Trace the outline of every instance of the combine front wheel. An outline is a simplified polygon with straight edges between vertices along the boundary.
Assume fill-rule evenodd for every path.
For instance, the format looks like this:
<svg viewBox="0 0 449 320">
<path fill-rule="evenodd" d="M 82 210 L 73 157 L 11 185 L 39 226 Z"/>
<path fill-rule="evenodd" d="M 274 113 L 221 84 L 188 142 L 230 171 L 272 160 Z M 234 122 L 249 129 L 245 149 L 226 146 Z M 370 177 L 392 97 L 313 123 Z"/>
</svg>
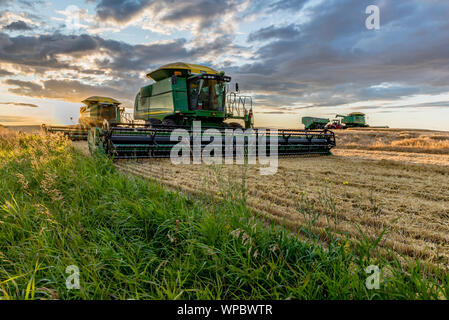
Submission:
<svg viewBox="0 0 449 320">
<path fill-rule="evenodd" d="M 165 126 L 167 126 L 172 127 L 177 125 L 175 121 L 172 119 L 165 119 L 162 121 L 162 125 Z"/>
<path fill-rule="evenodd" d="M 146 125 L 151 127 L 156 126 L 160 126 L 162 125 L 162 121 L 158 119 L 154 118 L 151 118 L 145 122 Z"/>
<path fill-rule="evenodd" d="M 239 129 L 243 129 L 243 127 L 240 123 L 234 122 L 230 122 L 232 123 L 228 123 L 228 127 L 230 128 Z"/>
</svg>

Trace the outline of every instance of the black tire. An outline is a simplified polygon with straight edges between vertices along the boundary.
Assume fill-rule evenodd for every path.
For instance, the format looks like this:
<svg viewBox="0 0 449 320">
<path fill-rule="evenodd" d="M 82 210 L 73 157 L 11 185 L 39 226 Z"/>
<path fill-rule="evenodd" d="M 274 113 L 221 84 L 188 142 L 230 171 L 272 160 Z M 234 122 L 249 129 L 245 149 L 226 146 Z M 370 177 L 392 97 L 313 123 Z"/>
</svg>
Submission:
<svg viewBox="0 0 449 320">
<path fill-rule="evenodd" d="M 177 126 L 177 123 L 172 119 L 165 119 L 162 121 L 162 125 L 165 126 Z"/>
<path fill-rule="evenodd" d="M 160 126 L 162 125 L 162 121 L 158 119 L 152 118 L 148 119 L 150 120 L 146 120 L 145 124 L 151 127 L 156 126 Z"/>
<path fill-rule="evenodd" d="M 227 124 L 229 128 L 239 129 L 243 129 L 243 127 L 240 123 L 234 122 L 229 123 Z"/>
</svg>

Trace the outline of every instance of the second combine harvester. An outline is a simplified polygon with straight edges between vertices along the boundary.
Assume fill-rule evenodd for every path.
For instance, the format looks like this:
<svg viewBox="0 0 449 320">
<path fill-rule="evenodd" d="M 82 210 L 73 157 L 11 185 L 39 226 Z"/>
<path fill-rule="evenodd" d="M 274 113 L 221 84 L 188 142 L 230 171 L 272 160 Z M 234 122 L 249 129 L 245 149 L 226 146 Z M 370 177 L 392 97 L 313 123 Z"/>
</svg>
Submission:
<svg viewBox="0 0 449 320">
<path fill-rule="evenodd" d="M 335 136 L 333 132 L 326 130 L 297 130 L 283 129 L 275 131 L 257 129 L 253 129 L 253 114 L 251 97 L 241 96 L 235 92 L 227 93 L 227 84 L 232 80 L 222 72 L 218 72 L 210 68 L 203 66 L 178 62 L 163 66 L 147 75 L 154 83 L 141 88 L 135 99 L 134 112 L 134 120 L 142 120 L 145 124 L 113 123 L 105 122 L 102 128 L 98 127 L 92 128 L 89 135 L 89 150 L 106 154 L 116 159 L 137 158 L 163 158 L 170 157 L 170 152 L 173 146 L 186 139 L 193 145 L 194 134 L 198 134 L 192 126 L 194 121 L 201 121 L 201 134 L 206 130 L 212 128 L 218 129 L 219 137 L 222 141 L 223 155 L 225 148 L 225 130 L 230 128 L 237 129 L 252 129 L 249 133 L 236 130 L 233 139 L 234 154 L 236 149 L 236 136 L 244 134 L 244 147 L 248 145 L 250 135 L 258 136 L 262 134 L 269 136 L 275 134 L 278 142 L 278 154 L 282 156 L 308 154 L 329 154 L 331 149 L 335 146 Z M 186 129 L 187 136 L 176 139 L 170 138 L 173 131 L 180 128 Z M 209 140 L 200 142 L 202 148 L 214 141 L 218 137 L 214 137 Z M 238 93 L 238 84 L 235 89 Z"/>
<path fill-rule="evenodd" d="M 50 133 L 62 133 L 70 139 L 73 140 L 87 140 L 89 130 L 93 127 L 102 126 L 105 119 L 110 123 L 121 123 L 125 115 L 124 110 L 126 109 L 120 107 L 120 102 L 112 98 L 96 96 L 92 96 L 82 101 L 84 106 L 80 108 L 80 116 L 77 125 L 61 126 L 48 126 L 44 124 L 41 126 L 44 131 Z"/>
</svg>

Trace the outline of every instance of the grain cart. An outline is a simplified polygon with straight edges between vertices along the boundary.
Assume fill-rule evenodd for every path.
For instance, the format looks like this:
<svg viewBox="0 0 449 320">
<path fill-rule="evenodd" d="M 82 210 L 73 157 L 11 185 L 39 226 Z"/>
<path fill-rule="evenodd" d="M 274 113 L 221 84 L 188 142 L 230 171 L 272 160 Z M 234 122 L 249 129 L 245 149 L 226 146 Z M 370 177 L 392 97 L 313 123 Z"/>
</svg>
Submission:
<svg viewBox="0 0 449 320">
<path fill-rule="evenodd" d="M 302 117 L 302 122 L 304 125 L 306 130 L 315 129 L 324 129 L 329 122 L 330 121 L 329 119 L 312 117 Z"/>
<path fill-rule="evenodd" d="M 252 129 L 252 135 L 258 136 L 263 133 L 271 138 L 272 132 L 265 133 L 260 129 L 253 129 L 253 107 L 251 97 L 238 95 L 238 85 L 236 84 L 236 92 L 227 92 L 227 85 L 232 79 L 223 72 L 219 72 L 204 66 L 179 62 L 160 67 L 146 76 L 155 82 L 141 88 L 135 97 L 134 114 L 134 120 L 143 120 L 146 124 L 134 124 L 110 123 L 106 120 L 102 127 L 91 128 L 89 135 L 89 147 L 92 152 L 98 152 L 106 154 L 116 159 L 139 158 L 163 158 L 170 157 L 170 150 L 180 141 L 172 141 L 171 135 L 175 129 L 184 129 L 185 135 L 181 140 L 186 140 L 193 146 L 194 136 L 198 134 L 202 135 L 205 130 L 212 128 L 219 132 L 222 142 L 226 141 L 225 132 L 229 129 Z M 331 149 L 335 146 L 335 136 L 333 132 L 320 130 L 293 130 L 283 129 L 276 133 L 279 155 L 316 154 L 329 154 Z M 196 132 L 192 125 L 196 121 L 201 121 L 201 132 Z M 208 142 L 201 141 L 201 150 L 216 138 Z M 245 147 L 248 142 L 248 137 L 244 137 Z M 237 140 L 234 136 L 233 144 Z"/>
<path fill-rule="evenodd" d="M 45 132 L 52 133 L 56 133 L 61 132 L 72 140 L 87 140 L 89 128 L 94 127 L 102 126 L 104 119 L 111 123 L 120 123 L 125 108 L 118 107 L 121 103 L 113 98 L 93 96 L 81 101 L 85 105 L 80 108 L 80 116 L 77 125 L 65 126 L 47 126 L 43 123 L 42 128 Z"/>
</svg>

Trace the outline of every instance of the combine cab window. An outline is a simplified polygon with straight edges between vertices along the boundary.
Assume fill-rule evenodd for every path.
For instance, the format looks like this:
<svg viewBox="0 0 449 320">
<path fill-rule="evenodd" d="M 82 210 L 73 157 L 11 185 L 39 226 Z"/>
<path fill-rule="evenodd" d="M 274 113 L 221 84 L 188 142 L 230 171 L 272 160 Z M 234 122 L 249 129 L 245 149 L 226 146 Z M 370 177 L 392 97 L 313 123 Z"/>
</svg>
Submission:
<svg viewBox="0 0 449 320">
<path fill-rule="evenodd" d="M 116 117 L 116 108 L 112 105 L 101 105 L 100 111 L 101 115 L 100 114 L 101 118 L 109 120 L 114 120 Z"/>
<path fill-rule="evenodd" d="M 225 84 L 221 81 L 214 80 L 210 79 L 205 79 L 197 78 L 189 81 L 189 96 L 190 108 L 193 110 L 201 110 L 222 111 L 224 110 L 225 100 Z"/>
</svg>

